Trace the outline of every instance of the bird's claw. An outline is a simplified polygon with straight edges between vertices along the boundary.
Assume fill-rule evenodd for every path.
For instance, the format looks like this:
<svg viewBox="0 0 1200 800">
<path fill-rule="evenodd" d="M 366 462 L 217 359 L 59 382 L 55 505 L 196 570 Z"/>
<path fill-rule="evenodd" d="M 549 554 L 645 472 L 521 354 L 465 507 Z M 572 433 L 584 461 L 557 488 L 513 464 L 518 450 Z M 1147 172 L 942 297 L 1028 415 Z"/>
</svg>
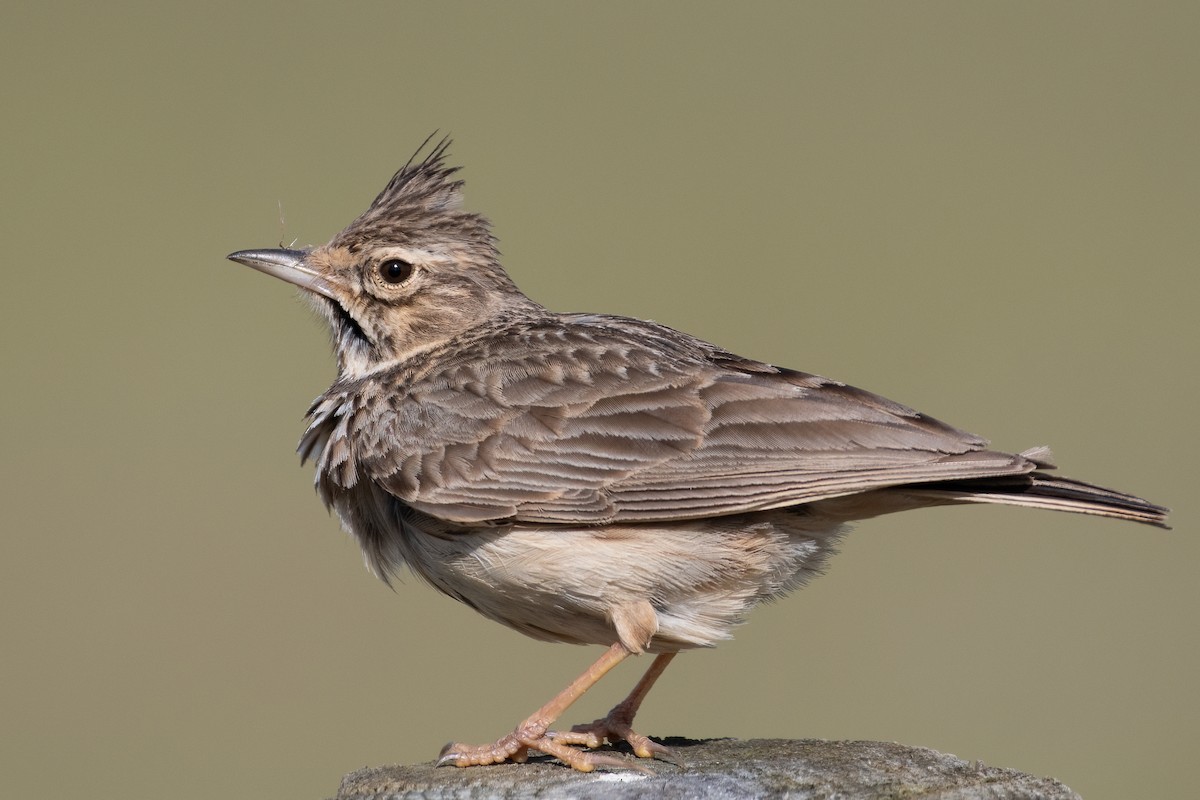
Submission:
<svg viewBox="0 0 1200 800">
<path fill-rule="evenodd" d="M 583 746 L 589 748 L 597 748 L 607 742 L 614 744 L 622 741 L 629 744 L 634 754 L 640 758 L 652 758 L 659 757 L 670 762 L 676 762 L 673 750 L 633 730 L 630 722 L 615 709 L 608 716 L 586 724 L 574 725 L 570 731 L 558 732 L 548 732 L 547 736 L 563 744 Z"/>
<path fill-rule="evenodd" d="M 518 730 L 501 738 L 492 744 L 478 745 L 468 745 L 452 742 L 442 748 L 435 766 L 453 765 L 459 767 L 477 766 L 511 761 L 522 763 L 526 761 L 531 750 L 543 753 L 558 759 L 579 772 L 592 772 L 599 766 L 648 772 L 645 768 L 618 756 L 589 752 L 569 746 L 580 742 L 573 741 L 571 733 L 544 732 L 538 735 L 529 735 L 525 732 Z M 653 746 L 669 752 L 666 748 L 651 742 Z"/>
</svg>

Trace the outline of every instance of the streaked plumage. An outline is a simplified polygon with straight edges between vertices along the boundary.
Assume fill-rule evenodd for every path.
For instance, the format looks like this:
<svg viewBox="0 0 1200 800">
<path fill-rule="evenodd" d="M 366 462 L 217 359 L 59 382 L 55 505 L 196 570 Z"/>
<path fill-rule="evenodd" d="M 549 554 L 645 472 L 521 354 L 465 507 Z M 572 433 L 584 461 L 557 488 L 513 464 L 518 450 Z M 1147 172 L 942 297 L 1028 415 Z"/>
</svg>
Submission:
<svg viewBox="0 0 1200 800">
<path fill-rule="evenodd" d="M 878 396 L 831 380 L 739 357 L 705 341 L 654 323 L 614 316 L 552 313 L 522 294 L 503 270 L 487 220 L 461 208 L 461 183 L 444 163 L 446 141 L 399 171 L 366 212 L 326 245 L 307 251 L 244 251 L 230 257 L 302 286 L 332 327 L 340 375 L 312 406 L 299 452 L 316 463 L 318 492 L 358 540 L 372 569 L 385 580 L 405 567 L 489 617 L 539 639 L 612 645 L 622 653 L 669 652 L 716 643 L 756 604 L 798 587 L 819 571 L 849 521 L 927 505 L 981 501 L 1042 507 L 1163 525 L 1166 511 L 1137 497 L 1050 475 L 1048 450 L 1011 454 L 988 450 L 984 440 Z M 450 750 L 455 763 L 484 763 L 541 748 L 584 768 L 606 761 L 566 754 L 528 721 L 507 744 Z M 589 743 L 560 733 L 557 742 Z"/>
</svg>

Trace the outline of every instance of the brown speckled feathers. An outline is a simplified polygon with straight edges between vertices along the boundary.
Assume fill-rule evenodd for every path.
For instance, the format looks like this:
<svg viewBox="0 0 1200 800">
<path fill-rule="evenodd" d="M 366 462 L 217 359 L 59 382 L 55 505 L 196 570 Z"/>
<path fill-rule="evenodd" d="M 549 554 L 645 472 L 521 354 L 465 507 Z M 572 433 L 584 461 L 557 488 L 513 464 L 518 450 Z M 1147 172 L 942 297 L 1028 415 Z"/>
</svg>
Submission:
<svg viewBox="0 0 1200 800">
<path fill-rule="evenodd" d="M 511 519 L 525 522 L 587 524 L 693 518 L 774 508 L 899 484 L 1030 472 L 1036 465 L 1024 457 L 983 450 L 984 441 L 880 397 L 829 380 L 742 359 L 662 326 L 625 318 L 547 313 L 491 328 L 486 336 L 425 354 L 418 362 L 332 388 L 313 408 L 313 424 L 300 449 L 307 458 L 327 441 L 318 471 L 345 488 L 362 478 L 379 482 L 402 501 L 432 516 L 463 523 Z"/>
</svg>

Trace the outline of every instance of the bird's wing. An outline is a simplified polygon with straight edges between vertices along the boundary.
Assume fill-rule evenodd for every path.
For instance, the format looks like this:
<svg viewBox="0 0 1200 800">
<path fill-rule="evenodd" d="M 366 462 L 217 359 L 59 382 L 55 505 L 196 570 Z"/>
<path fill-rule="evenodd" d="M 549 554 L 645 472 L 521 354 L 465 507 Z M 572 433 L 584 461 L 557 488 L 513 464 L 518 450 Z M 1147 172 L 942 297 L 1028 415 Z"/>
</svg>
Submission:
<svg viewBox="0 0 1200 800">
<path fill-rule="evenodd" d="M 529 329 L 492 344 L 484 358 L 458 358 L 415 378 L 377 387 L 376 398 L 355 412 L 347 411 L 340 439 L 335 433 L 333 460 L 373 479 L 410 506 L 439 518 L 466 523 L 509 519 L 533 523 L 586 524 L 684 519 L 775 508 L 900 484 L 1019 473 L 1035 468 L 1027 458 L 985 450 L 985 441 L 883 398 L 833 381 L 735 357 L 707 343 L 653 323 L 583 315 L 562 317 L 565 324 Z"/>
</svg>

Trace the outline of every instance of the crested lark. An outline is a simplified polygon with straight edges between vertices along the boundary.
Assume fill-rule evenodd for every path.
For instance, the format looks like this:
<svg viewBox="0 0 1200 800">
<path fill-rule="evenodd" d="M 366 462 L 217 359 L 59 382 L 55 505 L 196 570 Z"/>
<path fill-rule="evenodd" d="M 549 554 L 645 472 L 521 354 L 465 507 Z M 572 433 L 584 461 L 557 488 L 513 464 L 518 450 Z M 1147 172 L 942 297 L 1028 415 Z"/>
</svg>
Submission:
<svg viewBox="0 0 1200 800">
<path fill-rule="evenodd" d="M 366 211 L 325 245 L 306 250 L 243 250 L 228 257 L 299 286 L 332 328 L 338 379 L 312 406 L 298 452 L 317 463 L 316 490 L 361 546 L 370 569 L 385 581 L 405 566 L 444 593 L 537 640 L 606 645 L 606 654 L 566 689 L 500 740 L 484 746 L 446 745 L 441 762 L 462 766 L 524 759 L 530 749 L 550 754 L 583 771 L 624 761 L 583 749 L 623 739 L 643 758 L 667 751 L 631 729 L 631 721 L 646 693 L 676 652 L 723 641 L 752 607 L 800 587 L 819 572 L 848 522 L 917 507 L 967 503 L 998 503 L 1083 513 L 1163 526 L 1167 510 L 1130 495 L 1054 475 L 1045 448 L 1012 454 L 986 449 L 986 441 L 874 394 L 824 378 L 740 357 L 705 341 L 654 323 L 602 314 L 555 314 L 523 295 L 502 268 L 488 220 L 461 208 L 461 182 L 445 161 L 446 141 L 399 170 Z M 583 692 L 626 656 L 644 652 L 659 654 L 632 693 L 605 718 L 561 733 L 548 728 Z"/>
</svg>

